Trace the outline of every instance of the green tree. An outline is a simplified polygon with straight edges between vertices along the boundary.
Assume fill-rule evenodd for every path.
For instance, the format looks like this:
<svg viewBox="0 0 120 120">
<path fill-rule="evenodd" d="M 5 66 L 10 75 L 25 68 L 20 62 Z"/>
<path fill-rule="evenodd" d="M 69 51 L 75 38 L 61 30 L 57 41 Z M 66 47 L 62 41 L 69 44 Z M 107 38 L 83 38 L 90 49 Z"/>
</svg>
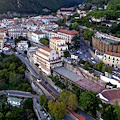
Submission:
<svg viewBox="0 0 120 120">
<path fill-rule="evenodd" d="M 59 101 L 63 102 L 65 106 L 66 105 L 69 106 L 72 110 L 76 110 L 78 107 L 78 103 L 77 96 L 73 93 L 70 91 L 62 90 L 62 92 L 60 94 Z"/>
<path fill-rule="evenodd" d="M 43 95 L 41 95 L 39 99 L 40 105 L 41 105 L 45 108 L 47 109 L 47 105 L 48 101 L 47 97 L 46 97 Z"/>
<path fill-rule="evenodd" d="M 120 120 L 120 108 L 118 104 L 118 101 L 116 101 L 116 103 L 114 107 L 115 107 L 114 112 L 116 112 L 118 120 Z"/>
<path fill-rule="evenodd" d="M 64 51 L 64 56 L 65 58 L 69 57 L 70 54 L 69 51 L 65 50 L 67 51 Z"/>
<path fill-rule="evenodd" d="M 10 111 L 6 113 L 5 118 L 7 118 L 9 120 L 11 119 L 13 115 L 12 114 Z"/>
<path fill-rule="evenodd" d="M 48 38 L 41 38 L 40 41 L 41 43 L 47 46 L 49 45 L 49 41 Z"/>
<path fill-rule="evenodd" d="M 71 109 L 75 111 L 78 107 L 78 103 L 77 96 L 75 94 L 71 94 L 73 95 L 70 95 L 68 101 L 68 105 Z"/>
<path fill-rule="evenodd" d="M 33 107 L 33 103 L 32 98 L 27 98 L 23 103 L 23 108 L 28 109 L 32 109 Z"/>
<path fill-rule="evenodd" d="M 77 22 L 75 22 L 72 24 L 72 28 L 76 30 L 77 31 L 79 31 L 80 30 L 79 25 Z"/>
<path fill-rule="evenodd" d="M 117 116 L 114 106 L 109 104 L 105 104 L 107 105 L 103 105 L 106 107 L 103 107 L 103 109 L 101 113 L 101 117 L 105 120 L 120 120 L 116 118 L 118 117 Z"/>
<path fill-rule="evenodd" d="M 97 97 L 95 96 L 98 94 L 92 91 L 88 91 L 86 92 L 82 92 L 80 96 L 79 103 L 79 104 L 82 108 L 88 112 L 90 112 L 95 118 L 96 116 L 96 111 L 99 110 L 99 105 L 101 102 L 101 100 Z"/>
<path fill-rule="evenodd" d="M 48 102 L 48 106 L 49 110 L 53 113 L 56 118 L 62 119 L 66 113 L 66 109 L 62 103 L 54 103 L 52 100 Z"/>
<path fill-rule="evenodd" d="M 108 71 L 108 73 L 112 73 L 113 70 L 111 69 L 113 68 L 109 68 Z"/>
<path fill-rule="evenodd" d="M 90 66 L 90 63 L 87 61 L 86 61 L 83 67 L 84 69 L 88 70 Z"/>
<path fill-rule="evenodd" d="M 4 120 L 4 114 L 0 112 L 0 120 Z"/>
</svg>

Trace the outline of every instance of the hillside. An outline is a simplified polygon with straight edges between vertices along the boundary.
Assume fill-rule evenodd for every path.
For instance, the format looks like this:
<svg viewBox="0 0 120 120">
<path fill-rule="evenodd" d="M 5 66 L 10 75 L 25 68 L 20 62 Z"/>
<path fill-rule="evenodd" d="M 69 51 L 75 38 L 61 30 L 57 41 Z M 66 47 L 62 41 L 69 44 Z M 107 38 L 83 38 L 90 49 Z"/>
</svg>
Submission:
<svg viewBox="0 0 120 120">
<path fill-rule="evenodd" d="M 120 10 L 120 0 L 111 0 L 108 5 L 108 9 L 112 10 L 116 10 L 114 11 L 119 10 Z"/>
<path fill-rule="evenodd" d="M 0 0 L 0 13 L 6 13 L 8 11 L 14 12 L 25 13 L 41 13 L 42 11 L 42 9 L 46 8 L 51 10 L 53 12 L 60 8 L 61 7 L 70 7 L 76 5 L 77 5 L 83 1 L 81 0 Z"/>
</svg>

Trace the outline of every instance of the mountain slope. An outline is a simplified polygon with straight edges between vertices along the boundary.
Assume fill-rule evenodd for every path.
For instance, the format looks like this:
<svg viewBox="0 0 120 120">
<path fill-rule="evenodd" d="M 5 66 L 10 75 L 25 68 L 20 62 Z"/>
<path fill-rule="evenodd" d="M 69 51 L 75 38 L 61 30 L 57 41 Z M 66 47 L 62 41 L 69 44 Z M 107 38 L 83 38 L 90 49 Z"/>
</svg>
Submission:
<svg viewBox="0 0 120 120">
<path fill-rule="evenodd" d="M 61 7 L 68 7 L 76 5 L 82 2 L 84 0 L 0 0 L 0 13 L 6 13 L 8 11 L 14 12 L 25 13 L 41 13 L 43 8 L 47 8 L 51 10 L 51 11 L 55 11 Z"/>
</svg>

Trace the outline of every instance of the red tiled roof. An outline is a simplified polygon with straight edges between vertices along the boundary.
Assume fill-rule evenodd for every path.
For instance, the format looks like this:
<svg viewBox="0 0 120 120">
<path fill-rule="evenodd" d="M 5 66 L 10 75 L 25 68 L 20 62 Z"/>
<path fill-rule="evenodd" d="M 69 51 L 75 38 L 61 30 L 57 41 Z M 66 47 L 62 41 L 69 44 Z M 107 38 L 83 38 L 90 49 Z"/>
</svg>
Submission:
<svg viewBox="0 0 120 120">
<path fill-rule="evenodd" d="M 43 34 L 45 33 L 42 32 L 37 30 L 32 33 L 34 33 L 38 35 Z"/>
<path fill-rule="evenodd" d="M 104 53 L 112 56 L 120 57 L 120 53 L 108 52 Z"/>
<path fill-rule="evenodd" d="M 118 89 L 108 89 L 110 90 L 105 90 L 102 92 L 101 93 L 104 97 L 110 101 L 111 100 L 118 99 L 119 98 L 120 100 L 120 93 Z"/>
<path fill-rule="evenodd" d="M 65 29 L 61 29 L 57 32 L 61 32 L 66 34 L 73 35 L 78 34 L 78 32 L 74 30 L 73 31 L 63 30 Z"/>
<path fill-rule="evenodd" d="M 50 39 L 57 39 L 57 40 L 62 38 L 59 37 L 54 37 Z"/>
<path fill-rule="evenodd" d="M 45 46 L 44 47 L 40 47 L 40 49 L 42 49 L 49 52 L 53 49 L 51 49 Z"/>
</svg>

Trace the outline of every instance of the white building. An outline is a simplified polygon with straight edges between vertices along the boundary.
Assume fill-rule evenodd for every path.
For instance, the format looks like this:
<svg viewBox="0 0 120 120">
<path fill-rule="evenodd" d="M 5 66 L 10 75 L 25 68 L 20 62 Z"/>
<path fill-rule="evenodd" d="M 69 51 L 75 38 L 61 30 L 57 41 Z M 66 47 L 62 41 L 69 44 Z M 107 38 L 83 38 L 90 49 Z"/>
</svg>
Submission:
<svg viewBox="0 0 120 120">
<path fill-rule="evenodd" d="M 21 41 L 17 43 L 17 50 L 23 50 L 24 51 L 28 49 L 28 45 L 27 41 Z"/>
<path fill-rule="evenodd" d="M 56 52 L 56 50 L 53 50 L 47 47 L 40 47 L 33 56 L 34 57 L 34 61 L 35 65 L 36 63 L 40 66 L 39 67 L 45 74 L 50 75 L 51 73 L 51 67 L 53 69 L 54 68 L 62 66 L 62 62 L 60 58 L 59 57 L 59 56 Z"/>
<path fill-rule="evenodd" d="M 33 32 L 32 35 L 32 41 L 36 43 L 41 43 L 39 41 L 41 38 L 45 38 L 45 33 L 44 33 L 40 31 L 37 30 Z"/>
</svg>

